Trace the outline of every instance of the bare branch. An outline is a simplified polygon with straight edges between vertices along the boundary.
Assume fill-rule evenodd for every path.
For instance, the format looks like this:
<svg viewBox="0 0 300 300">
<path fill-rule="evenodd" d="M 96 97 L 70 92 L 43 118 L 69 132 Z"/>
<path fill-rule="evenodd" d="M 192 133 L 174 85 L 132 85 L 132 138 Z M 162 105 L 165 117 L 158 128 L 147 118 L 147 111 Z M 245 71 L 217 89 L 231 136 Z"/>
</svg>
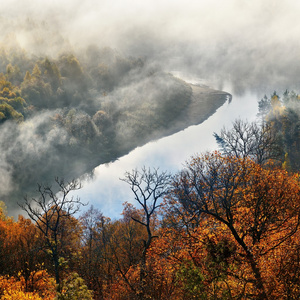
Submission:
<svg viewBox="0 0 300 300">
<path fill-rule="evenodd" d="M 60 284 L 60 276 L 59 253 L 58 246 L 60 242 L 59 239 L 59 234 L 62 218 L 68 218 L 78 212 L 81 206 L 86 205 L 77 197 L 69 195 L 82 187 L 81 182 L 75 179 L 69 182 L 65 182 L 64 179 L 59 179 L 57 176 L 55 179 L 58 189 L 53 189 L 52 186 L 39 184 L 37 191 L 40 197 L 29 200 L 27 196 L 24 197 L 25 202 L 20 206 L 35 223 L 35 224 L 44 236 L 46 241 L 47 246 L 51 253 L 55 269 L 56 284 Z"/>
</svg>

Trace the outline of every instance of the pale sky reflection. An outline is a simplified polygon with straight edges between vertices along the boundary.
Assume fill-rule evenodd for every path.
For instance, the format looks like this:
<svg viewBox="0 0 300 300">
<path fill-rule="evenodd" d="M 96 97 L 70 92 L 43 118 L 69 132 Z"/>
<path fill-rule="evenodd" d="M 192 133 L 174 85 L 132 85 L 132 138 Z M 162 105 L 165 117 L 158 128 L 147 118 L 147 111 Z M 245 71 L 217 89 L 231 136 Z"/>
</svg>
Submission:
<svg viewBox="0 0 300 300">
<path fill-rule="evenodd" d="M 76 194 L 85 202 L 87 202 L 102 211 L 104 215 L 112 218 L 119 218 L 122 211 L 122 204 L 124 201 L 133 202 L 133 196 L 128 185 L 120 180 L 124 175 L 125 172 L 137 168 L 141 168 L 142 166 L 158 168 L 163 171 L 168 171 L 174 173 L 182 168 L 186 160 L 198 153 L 213 150 L 217 148 L 213 133 L 219 132 L 223 126 L 230 128 L 232 121 L 238 118 L 246 119 L 253 122 L 257 113 L 257 96 L 247 92 L 242 98 L 233 97 L 231 104 L 226 103 L 212 116 L 200 125 L 190 127 L 173 135 L 163 138 L 157 141 L 151 142 L 142 147 L 138 147 L 127 155 L 112 163 L 105 165 L 101 165 L 95 169 L 95 178 L 89 181 L 83 182 L 83 188 Z"/>
</svg>

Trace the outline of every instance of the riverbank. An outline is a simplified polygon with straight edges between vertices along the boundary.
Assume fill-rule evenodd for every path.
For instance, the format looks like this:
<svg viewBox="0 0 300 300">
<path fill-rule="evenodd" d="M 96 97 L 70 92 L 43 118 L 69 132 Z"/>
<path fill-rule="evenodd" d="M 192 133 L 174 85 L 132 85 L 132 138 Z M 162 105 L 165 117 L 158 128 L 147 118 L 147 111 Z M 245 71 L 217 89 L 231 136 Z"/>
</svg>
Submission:
<svg viewBox="0 0 300 300">
<path fill-rule="evenodd" d="M 227 101 L 231 101 L 232 96 L 230 93 L 218 90 L 213 89 L 206 86 L 200 85 L 189 84 L 192 89 L 192 93 L 191 100 L 190 104 L 183 110 L 176 120 L 174 120 L 170 123 L 168 128 L 158 131 L 153 134 L 149 140 L 155 140 L 171 135 L 175 133 L 183 130 L 190 126 L 201 124 L 203 122 L 216 112 L 216 110 L 220 107 Z"/>
<path fill-rule="evenodd" d="M 192 84 L 179 80 L 190 90 L 188 104 L 181 110 L 175 116 L 174 109 L 178 111 L 178 107 L 170 107 L 164 120 L 161 117 L 157 118 L 160 123 L 155 124 L 155 119 L 149 119 L 148 115 L 151 115 L 151 112 L 142 109 L 127 117 L 132 123 L 127 123 L 128 127 L 123 124 L 123 128 L 129 132 L 127 135 L 122 135 L 122 138 L 115 138 L 119 141 L 114 147 L 110 147 L 111 151 L 107 151 L 105 156 L 101 153 L 90 153 L 85 164 L 86 168 L 84 172 L 76 177 L 84 176 L 91 173 L 99 165 L 113 162 L 133 151 L 137 148 L 145 145 L 150 142 L 157 141 L 161 139 L 172 135 L 182 131 L 191 126 L 201 124 L 214 114 L 222 106 L 228 101 L 230 102 L 232 97 L 230 93 L 213 89 L 207 86 Z M 182 102 L 187 102 L 187 98 L 186 93 L 182 93 Z M 140 129 L 143 134 L 136 134 Z M 130 131 L 130 128 L 134 129 L 136 131 Z M 162 127 L 161 123 L 165 124 Z M 168 121 L 165 120 L 169 117 Z"/>
<path fill-rule="evenodd" d="M 21 173 L 17 173 L 16 181 L 19 188 L 14 190 L 5 197 L 1 198 L 7 203 L 8 210 L 10 214 L 16 216 L 19 212 L 19 208 L 15 206 L 17 199 L 21 199 L 25 193 L 30 197 L 35 197 L 34 191 L 36 187 L 36 183 L 51 182 L 56 175 L 67 180 L 74 178 L 79 178 L 83 179 L 90 174 L 92 174 L 97 166 L 113 162 L 131 152 L 138 147 L 143 146 L 149 142 L 158 140 L 176 133 L 185 129 L 190 126 L 199 124 L 203 122 L 216 112 L 216 110 L 224 104 L 230 95 L 225 92 L 214 90 L 204 86 L 192 85 L 178 79 L 175 82 L 171 77 L 170 82 L 170 86 L 163 86 L 165 88 L 158 99 L 154 99 L 156 103 L 144 101 L 137 101 L 136 107 L 123 105 L 122 115 L 118 118 L 120 127 L 117 127 L 118 123 L 110 122 L 114 126 L 112 132 L 117 134 L 122 133 L 121 138 L 112 134 L 105 136 L 110 139 L 106 139 L 100 135 L 99 140 L 107 142 L 97 144 L 98 140 L 89 139 L 86 143 L 68 144 L 64 144 L 59 148 L 53 149 L 58 152 L 51 153 L 52 157 L 58 158 L 55 160 L 45 160 L 47 167 L 36 169 L 40 172 L 35 174 L 37 176 L 24 177 Z M 33 167 L 36 166 L 36 162 L 27 159 L 25 167 L 29 170 L 27 174 L 32 174 Z M 158 89 L 157 85 L 153 84 L 153 89 Z M 164 99 L 168 100 L 167 105 L 165 105 Z M 45 152 L 42 157 L 46 157 L 47 153 Z M 86 127 L 79 127 L 83 130 Z M 141 94 L 141 98 L 145 93 Z"/>
<path fill-rule="evenodd" d="M 220 133 L 223 127 L 230 128 L 234 119 L 248 119 L 250 122 L 255 120 L 258 111 L 257 106 L 257 95 L 250 92 L 245 94 L 241 97 L 237 95 L 232 95 L 232 101 L 230 105 L 226 103 L 217 108 L 216 112 L 198 125 L 182 127 L 175 133 L 145 144 L 132 150 L 129 154 L 118 158 L 116 161 L 108 164 L 103 164 L 97 167 L 94 172 L 94 176 L 92 180 L 83 180 L 83 189 L 78 192 L 78 196 L 82 199 L 89 201 L 90 205 L 100 209 L 103 214 L 112 218 L 119 218 L 123 208 L 122 204 L 126 201 L 136 204 L 133 197 L 132 192 L 125 183 L 119 180 L 124 177 L 125 172 L 135 169 L 139 169 L 144 166 L 158 168 L 162 171 L 167 171 L 173 174 L 181 170 L 187 160 L 193 156 L 208 151 L 213 151 L 218 148 L 213 133 Z M 194 98 L 189 109 L 185 110 L 186 117 L 193 113 L 194 123 L 196 123 L 205 116 L 203 108 L 199 113 L 199 103 L 203 103 L 202 108 L 209 104 L 210 105 L 222 104 L 228 95 L 230 100 L 230 95 L 219 91 L 211 90 L 205 87 L 200 89 L 196 87 L 193 96 Z M 220 94 L 223 99 L 217 99 Z M 230 91 L 230 85 L 226 91 Z M 186 123 L 190 124 L 189 119 Z"/>
</svg>

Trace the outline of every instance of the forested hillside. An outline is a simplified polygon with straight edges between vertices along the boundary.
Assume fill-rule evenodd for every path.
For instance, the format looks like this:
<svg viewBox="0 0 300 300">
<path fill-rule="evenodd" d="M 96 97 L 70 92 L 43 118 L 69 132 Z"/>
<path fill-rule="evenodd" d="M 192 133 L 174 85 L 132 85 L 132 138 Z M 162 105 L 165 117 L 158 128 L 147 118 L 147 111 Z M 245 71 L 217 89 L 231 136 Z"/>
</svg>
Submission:
<svg viewBox="0 0 300 300">
<path fill-rule="evenodd" d="M 116 51 L 109 48 L 100 49 L 95 46 L 89 47 L 76 56 L 70 52 L 63 53 L 54 58 L 29 55 L 17 45 L 9 47 L 3 46 L 0 50 L 0 170 L 0 181 L 3 187 L 0 192 L 0 199 L 6 203 L 11 214 L 18 208 L 17 202 L 22 203 L 24 195 L 34 192 L 37 182 L 51 182 L 55 176 L 71 180 L 90 173 L 97 165 L 113 161 L 138 146 L 155 139 L 182 129 L 192 124 L 201 122 L 226 101 L 225 93 L 211 96 L 207 101 L 208 105 L 197 105 L 198 119 L 192 120 L 185 113 L 192 101 L 193 91 L 190 85 L 139 58 L 125 58 Z M 204 87 L 204 93 L 200 98 L 206 99 Z"/>
</svg>

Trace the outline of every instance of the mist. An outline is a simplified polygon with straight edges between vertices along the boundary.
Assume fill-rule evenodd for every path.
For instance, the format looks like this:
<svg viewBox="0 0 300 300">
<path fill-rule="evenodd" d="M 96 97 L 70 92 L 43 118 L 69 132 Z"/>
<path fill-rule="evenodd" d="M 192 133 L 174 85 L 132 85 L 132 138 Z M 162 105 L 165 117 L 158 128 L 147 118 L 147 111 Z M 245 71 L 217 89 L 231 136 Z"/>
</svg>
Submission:
<svg viewBox="0 0 300 300">
<path fill-rule="evenodd" d="M 4 27 L 2 31 L 8 34 L 14 32 L 20 45 L 34 53 L 54 55 L 65 48 L 80 51 L 87 45 L 94 44 L 100 47 L 109 46 L 125 54 L 144 57 L 163 66 L 167 70 L 181 70 L 210 80 L 220 88 L 225 81 L 235 82 L 236 93 L 242 93 L 250 86 L 262 92 L 269 87 L 281 89 L 296 87 L 299 70 L 299 25 L 297 21 L 300 10 L 299 1 L 258 1 L 246 1 L 228 0 L 224 1 L 208 0 L 186 2 L 181 0 L 147 1 L 84 1 L 73 0 L 57 1 L 46 1 L 32 0 L 22 4 L 18 1 L 7 1 L 2 4 L 1 22 Z"/>
<path fill-rule="evenodd" d="M 67 53 L 73 53 L 92 69 L 94 64 L 103 62 L 92 59 L 93 49 L 111 49 L 104 58 L 108 61 L 113 57 L 124 57 L 134 65 L 127 73 L 117 69 L 109 84 L 112 86 L 107 99 L 93 87 L 84 93 L 85 85 L 77 86 L 70 85 L 69 90 L 74 89 L 78 116 L 71 122 L 73 127 L 84 120 L 93 135 L 102 140 L 97 149 L 100 153 L 101 162 L 110 162 L 102 151 L 104 143 L 109 144 L 110 134 L 101 132 L 95 112 L 106 106 L 109 111 L 114 104 L 114 111 L 122 112 L 126 108 L 136 109 L 136 104 L 143 100 L 141 110 L 179 84 L 184 95 L 188 95 L 189 89 L 172 78 L 165 77 L 165 73 L 185 74 L 188 78 L 202 78 L 213 88 L 223 90 L 230 84 L 235 95 L 243 95 L 249 91 L 258 97 L 253 100 L 253 105 L 257 105 L 257 100 L 275 90 L 280 93 L 287 89 L 297 91 L 299 84 L 300 67 L 299 50 L 300 22 L 297 22 L 300 11 L 300 2 L 291 0 L 285 1 L 270 0 L 262 1 L 217 0 L 185 1 L 181 0 L 143 1 L 123 0 L 107 1 L 54 0 L 50 1 L 34 0 L 27 1 L 9 0 L 1 3 L 0 18 L 0 47 L 23 50 L 28 59 L 28 67 L 33 68 L 35 61 L 45 57 L 56 62 Z M 20 188 L 28 185 L 27 177 L 31 175 L 31 182 L 50 181 L 53 173 L 48 171 L 56 168 L 63 177 L 79 176 L 97 165 L 97 160 L 91 162 L 95 157 L 95 152 L 91 157 L 89 152 L 82 150 L 83 160 L 75 159 L 80 143 L 71 136 L 67 126 L 53 126 L 52 121 L 58 115 L 65 119 L 72 117 L 65 108 L 70 103 L 65 103 L 58 108 L 50 107 L 34 115 L 20 126 L 10 122 L 1 125 L 0 138 L 0 180 L 1 186 L 0 199 L 8 199 L 15 192 L 14 201 L 7 201 L 9 210 L 15 209 L 17 201 L 21 201 Z M 116 144 L 124 145 L 124 149 L 109 149 L 109 159 L 116 159 L 122 154 L 126 154 L 132 145 L 126 145 L 126 141 L 131 141 L 137 135 L 130 117 L 124 121 L 115 124 Z M 61 150 L 66 142 L 77 146 L 63 155 Z M 69 170 L 67 164 L 74 160 L 73 173 L 69 175 Z M 51 130 L 44 137 L 41 133 L 45 127 L 50 126 Z M 29 185 L 28 190 L 22 190 L 23 195 L 36 187 Z M 156 100 L 153 109 L 159 110 L 159 101 Z M 155 80 L 147 76 L 156 72 Z M 17 170 L 23 170 L 18 173 L 12 166 L 18 166 Z M 36 164 L 23 163 L 36 160 Z M 108 117 L 106 122 L 114 122 Z M 139 146 L 138 142 L 134 140 L 134 145 Z M 138 121 L 144 120 L 142 114 Z"/>
</svg>

